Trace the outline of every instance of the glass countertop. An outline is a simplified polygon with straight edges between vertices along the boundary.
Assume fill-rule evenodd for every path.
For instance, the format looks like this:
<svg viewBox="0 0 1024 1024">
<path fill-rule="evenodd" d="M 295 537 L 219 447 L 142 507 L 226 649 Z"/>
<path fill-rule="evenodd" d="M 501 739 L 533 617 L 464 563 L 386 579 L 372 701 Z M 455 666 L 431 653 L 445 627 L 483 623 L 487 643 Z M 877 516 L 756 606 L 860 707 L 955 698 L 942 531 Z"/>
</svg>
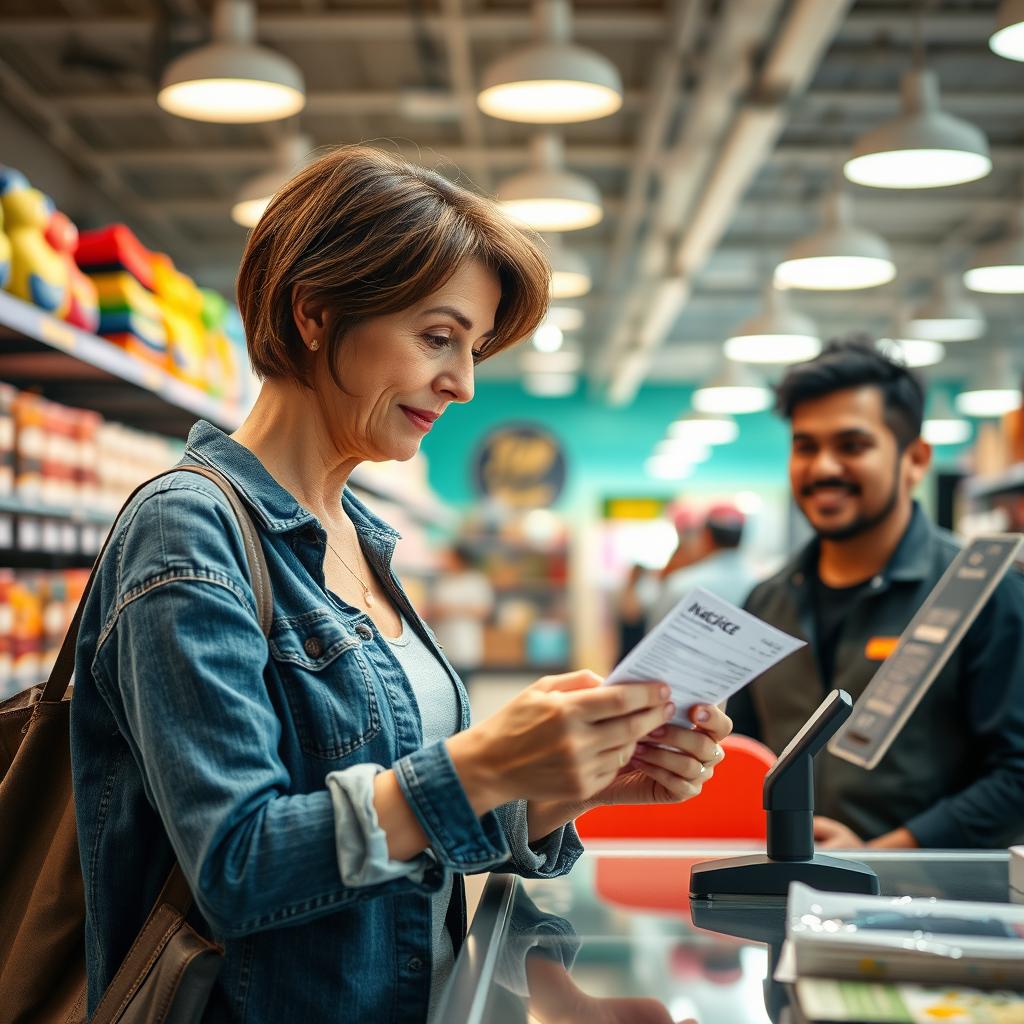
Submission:
<svg viewBox="0 0 1024 1024">
<path fill-rule="evenodd" d="M 750 848 L 672 844 L 592 844 L 567 877 L 541 881 L 491 875 L 437 1018 L 445 1024 L 660 1024 L 694 1018 L 701 1024 L 778 1024 L 795 1020 L 784 987 L 769 980 L 784 936 L 784 901 L 696 901 L 689 898 L 689 869 L 694 863 L 753 852 Z M 1008 857 L 1005 851 L 857 851 L 838 855 L 866 863 L 877 872 L 882 894 L 1004 902 L 1008 901 Z"/>
</svg>

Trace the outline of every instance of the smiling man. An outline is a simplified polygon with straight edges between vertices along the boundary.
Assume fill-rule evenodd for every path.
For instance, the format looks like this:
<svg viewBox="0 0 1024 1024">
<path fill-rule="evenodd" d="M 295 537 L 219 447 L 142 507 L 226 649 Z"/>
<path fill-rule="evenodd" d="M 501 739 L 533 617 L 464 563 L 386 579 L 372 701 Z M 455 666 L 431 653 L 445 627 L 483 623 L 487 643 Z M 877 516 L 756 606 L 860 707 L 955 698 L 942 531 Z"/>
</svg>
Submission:
<svg viewBox="0 0 1024 1024">
<path fill-rule="evenodd" d="M 930 466 L 931 448 L 920 436 L 924 406 L 924 389 L 914 373 L 883 355 L 865 338 L 831 342 L 817 359 L 792 367 L 776 389 L 777 411 L 791 422 L 790 481 L 794 500 L 817 536 L 778 574 L 755 588 L 745 605 L 753 614 L 808 642 L 808 646 L 759 678 L 728 703 L 736 732 L 754 736 L 779 753 L 832 687 L 843 688 L 856 700 L 957 552 L 955 539 L 932 524 L 911 496 Z M 1024 577 L 1013 569 L 998 587 L 879 765 L 871 773 L 825 752 L 817 758 L 815 840 L 820 847 L 1001 847 L 1024 838 Z"/>
</svg>

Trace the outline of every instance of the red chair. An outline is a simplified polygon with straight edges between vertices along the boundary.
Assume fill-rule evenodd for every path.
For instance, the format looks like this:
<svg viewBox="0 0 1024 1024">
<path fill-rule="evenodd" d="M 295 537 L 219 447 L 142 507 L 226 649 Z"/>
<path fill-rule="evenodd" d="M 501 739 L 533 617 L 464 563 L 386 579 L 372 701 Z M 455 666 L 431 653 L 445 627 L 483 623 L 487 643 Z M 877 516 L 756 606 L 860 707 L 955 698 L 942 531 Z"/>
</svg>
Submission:
<svg viewBox="0 0 1024 1024">
<path fill-rule="evenodd" d="M 700 796 L 680 804 L 600 807 L 586 813 L 576 820 L 577 831 L 583 840 L 678 839 L 694 840 L 709 839 L 765 840 L 766 836 L 766 816 L 762 803 L 764 777 L 775 760 L 775 755 L 763 744 L 744 736 L 730 735 L 721 742 L 727 756 L 715 769 L 713 777 L 704 785 Z"/>
</svg>

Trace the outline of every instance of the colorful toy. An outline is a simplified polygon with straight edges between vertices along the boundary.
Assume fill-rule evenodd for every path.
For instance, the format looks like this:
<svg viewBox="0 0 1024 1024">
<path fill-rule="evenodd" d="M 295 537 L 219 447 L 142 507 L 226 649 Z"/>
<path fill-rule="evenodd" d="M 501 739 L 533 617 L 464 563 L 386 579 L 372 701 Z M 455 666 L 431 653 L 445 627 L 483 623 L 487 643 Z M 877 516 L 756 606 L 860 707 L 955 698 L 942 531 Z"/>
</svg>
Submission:
<svg viewBox="0 0 1024 1024">
<path fill-rule="evenodd" d="M 79 237 L 78 229 L 66 215 L 59 211 L 54 211 L 46 230 L 45 237 L 54 250 L 61 254 L 67 267 L 69 300 L 61 317 L 73 325 L 93 333 L 98 329 L 100 317 L 96 288 L 91 279 L 84 274 L 78 266 L 74 256 Z"/>
<path fill-rule="evenodd" d="M 241 396 L 241 381 L 234 347 L 225 330 L 229 309 L 228 303 L 218 292 L 208 289 L 200 289 L 203 299 L 202 320 L 206 330 L 208 356 L 207 367 L 207 388 L 211 395 L 229 403 L 237 403 Z"/>
<path fill-rule="evenodd" d="M 170 371 L 186 383 L 203 390 L 207 389 L 207 338 L 202 319 L 203 298 L 194 281 L 176 269 L 170 257 L 161 253 L 154 253 L 151 263 L 155 297 L 166 329 Z"/>
<path fill-rule="evenodd" d="M 167 336 L 160 309 L 153 294 L 144 288 L 133 275 L 124 270 L 92 275 L 91 279 L 97 291 L 100 313 L 99 333 L 142 360 L 165 370 L 169 369 L 167 346 Z"/>
<path fill-rule="evenodd" d="M 49 312 L 62 315 L 69 301 L 68 274 L 64 258 L 47 242 L 44 232 L 54 210 L 52 202 L 40 191 L 31 187 L 24 175 L 10 167 L 0 167 L 0 200 L 11 250 L 11 265 L 9 279 L 5 287 L 12 294 Z"/>
<path fill-rule="evenodd" d="M 11 247 L 9 239 L 3 229 L 3 212 L 2 205 L 0 205 L 0 289 L 5 287 L 10 275 L 11 263 Z"/>
<path fill-rule="evenodd" d="M 77 264 L 89 275 L 112 271 L 124 270 L 131 274 L 149 291 L 153 291 L 152 254 L 125 224 L 113 224 L 102 228 L 81 233 L 76 256 Z"/>
</svg>

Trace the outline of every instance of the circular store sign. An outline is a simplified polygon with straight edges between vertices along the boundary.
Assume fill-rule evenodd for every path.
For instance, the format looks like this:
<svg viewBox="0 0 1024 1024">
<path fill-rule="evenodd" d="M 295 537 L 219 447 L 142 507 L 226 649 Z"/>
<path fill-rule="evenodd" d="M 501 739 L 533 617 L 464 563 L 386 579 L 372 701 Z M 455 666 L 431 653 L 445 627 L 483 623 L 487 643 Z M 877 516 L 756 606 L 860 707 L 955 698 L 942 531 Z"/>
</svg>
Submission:
<svg viewBox="0 0 1024 1024">
<path fill-rule="evenodd" d="M 511 508 L 528 509 L 549 507 L 557 501 L 565 485 L 566 473 L 566 460 L 559 441 L 545 430 L 529 425 L 519 424 L 496 429 L 484 438 L 475 456 L 474 477 L 478 493 Z"/>
</svg>

